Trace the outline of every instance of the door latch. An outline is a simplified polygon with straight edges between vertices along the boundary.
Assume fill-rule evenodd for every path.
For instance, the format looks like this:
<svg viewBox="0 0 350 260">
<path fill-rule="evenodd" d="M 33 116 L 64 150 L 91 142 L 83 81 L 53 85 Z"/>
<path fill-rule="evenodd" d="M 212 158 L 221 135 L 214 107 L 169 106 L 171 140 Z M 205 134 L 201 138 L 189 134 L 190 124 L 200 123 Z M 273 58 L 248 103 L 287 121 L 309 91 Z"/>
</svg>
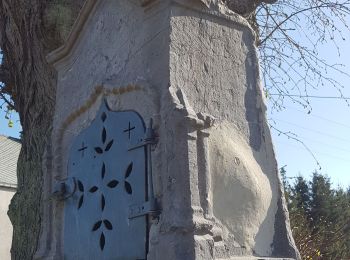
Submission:
<svg viewBox="0 0 350 260">
<path fill-rule="evenodd" d="M 145 215 L 149 215 L 155 217 L 159 215 L 160 211 L 160 209 L 158 205 L 156 200 L 151 200 L 153 201 L 146 201 L 145 203 L 133 205 L 129 207 L 129 217 L 127 218 L 132 219 L 141 216 Z"/>
</svg>

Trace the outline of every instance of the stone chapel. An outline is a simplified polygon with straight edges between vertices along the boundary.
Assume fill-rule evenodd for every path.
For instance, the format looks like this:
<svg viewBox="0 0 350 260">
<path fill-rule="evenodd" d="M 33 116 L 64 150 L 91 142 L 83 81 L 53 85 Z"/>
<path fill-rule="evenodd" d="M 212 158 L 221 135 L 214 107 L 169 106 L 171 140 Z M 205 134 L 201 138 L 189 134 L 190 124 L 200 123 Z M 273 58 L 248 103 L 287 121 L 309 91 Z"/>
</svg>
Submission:
<svg viewBox="0 0 350 260">
<path fill-rule="evenodd" d="M 52 137 L 51 168 L 45 169 L 43 198 L 44 212 L 40 242 L 36 259 L 201 260 L 258 259 L 298 259 L 299 255 L 292 237 L 270 133 L 265 116 L 266 109 L 259 77 L 259 63 L 255 44 L 255 33 L 245 18 L 233 10 L 234 6 L 243 13 L 253 10 L 258 1 L 180 0 L 87 0 L 65 45 L 49 54 L 47 59 L 56 69 L 58 74 L 56 103 Z"/>
</svg>

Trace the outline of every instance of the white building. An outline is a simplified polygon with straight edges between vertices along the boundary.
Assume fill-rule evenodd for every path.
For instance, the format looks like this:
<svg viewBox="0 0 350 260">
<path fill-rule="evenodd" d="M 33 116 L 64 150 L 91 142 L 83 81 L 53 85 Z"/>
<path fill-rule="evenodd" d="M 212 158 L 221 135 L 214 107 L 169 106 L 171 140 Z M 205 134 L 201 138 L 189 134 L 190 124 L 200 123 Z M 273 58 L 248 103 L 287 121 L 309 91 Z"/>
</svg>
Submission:
<svg viewBox="0 0 350 260">
<path fill-rule="evenodd" d="M 19 154 L 21 147 L 20 141 L 17 139 L 0 135 L 0 242 L 0 260 L 7 260 L 11 259 L 10 255 L 10 251 L 12 239 L 12 225 L 7 214 L 8 208 L 11 200 L 13 196 L 16 191 L 17 183 L 17 178 L 16 174 L 17 166 L 17 162 Z"/>
</svg>

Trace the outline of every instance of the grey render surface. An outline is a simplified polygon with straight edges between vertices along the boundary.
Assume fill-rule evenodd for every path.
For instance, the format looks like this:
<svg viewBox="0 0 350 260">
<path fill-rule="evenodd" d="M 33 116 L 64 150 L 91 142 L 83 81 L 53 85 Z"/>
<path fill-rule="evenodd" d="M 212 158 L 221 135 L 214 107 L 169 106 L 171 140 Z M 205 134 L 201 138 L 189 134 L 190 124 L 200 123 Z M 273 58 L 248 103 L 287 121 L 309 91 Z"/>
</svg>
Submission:
<svg viewBox="0 0 350 260">
<path fill-rule="evenodd" d="M 13 138 L 0 135 L 0 259 L 5 260 L 11 260 L 10 252 L 12 237 L 12 225 L 7 214 L 8 208 L 11 200 L 16 190 L 17 184 L 17 162 L 19 154 L 21 147 L 19 140 Z"/>
</svg>

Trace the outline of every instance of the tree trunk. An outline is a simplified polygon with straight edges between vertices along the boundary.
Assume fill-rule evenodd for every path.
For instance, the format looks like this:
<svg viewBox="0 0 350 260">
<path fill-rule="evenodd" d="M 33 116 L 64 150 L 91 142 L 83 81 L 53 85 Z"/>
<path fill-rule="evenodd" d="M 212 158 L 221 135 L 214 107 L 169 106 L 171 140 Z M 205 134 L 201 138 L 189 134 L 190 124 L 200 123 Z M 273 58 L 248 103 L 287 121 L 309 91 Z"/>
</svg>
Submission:
<svg viewBox="0 0 350 260">
<path fill-rule="evenodd" d="M 51 132 L 55 101 L 56 74 L 52 66 L 47 63 L 45 57 L 48 52 L 61 45 L 81 6 L 84 1 L 36 0 L 0 0 L 0 46 L 3 51 L 4 57 L 0 75 L 2 75 L 1 81 L 5 83 L 5 92 L 11 96 L 16 110 L 19 114 L 23 130 L 22 137 L 22 147 L 18 162 L 17 176 L 18 180 L 18 190 L 12 200 L 8 213 L 13 225 L 12 259 L 17 259 L 21 260 L 32 259 L 37 248 L 41 225 L 41 214 L 43 205 L 41 199 L 43 168 L 42 162 L 44 151 L 50 143 Z"/>
</svg>

